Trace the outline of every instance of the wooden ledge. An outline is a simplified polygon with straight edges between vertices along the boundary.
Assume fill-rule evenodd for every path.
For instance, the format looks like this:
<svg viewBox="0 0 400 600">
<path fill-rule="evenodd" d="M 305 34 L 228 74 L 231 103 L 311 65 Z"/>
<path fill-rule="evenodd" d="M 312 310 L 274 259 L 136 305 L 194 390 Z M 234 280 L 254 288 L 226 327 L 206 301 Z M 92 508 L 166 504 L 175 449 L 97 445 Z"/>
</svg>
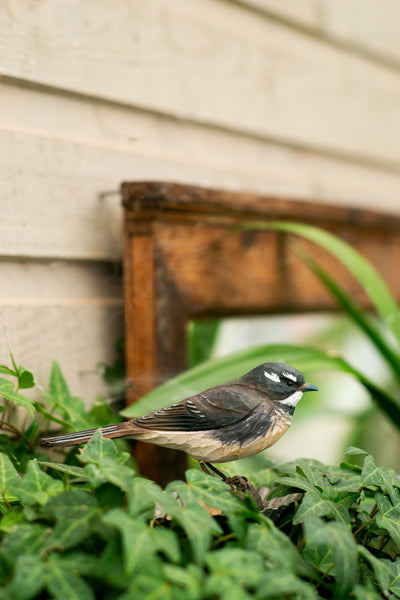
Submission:
<svg viewBox="0 0 400 600">
<path fill-rule="evenodd" d="M 123 183 L 121 187 L 123 205 L 128 219 L 139 220 L 146 219 L 165 221 L 175 220 L 175 221 L 199 219 L 210 220 L 206 217 L 222 217 L 227 221 L 268 219 L 301 221 L 320 226 L 342 226 L 354 228 L 365 228 L 391 230 L 400 229 L 400 216 L 354 207 L 341 206 L 316 200 L 307 200 L 264 195 L 244 192 L 238 192 L 173 183 L 153 182 L 133 182 Z"/>
</svg>

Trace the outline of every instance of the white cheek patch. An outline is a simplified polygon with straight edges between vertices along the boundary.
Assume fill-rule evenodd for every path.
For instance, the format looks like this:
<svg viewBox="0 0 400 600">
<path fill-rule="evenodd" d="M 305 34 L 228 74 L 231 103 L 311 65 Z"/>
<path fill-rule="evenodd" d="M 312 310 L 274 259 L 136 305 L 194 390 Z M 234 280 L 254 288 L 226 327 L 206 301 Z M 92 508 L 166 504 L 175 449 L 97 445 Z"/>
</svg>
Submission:
<svg viewBox="0 0 400 600">
<path fill-rule="evenodd" d="M 281 400 L 280 401 L 281 404 L 286 405 L 291 407 L 295 407 L 302 397 L 304 393 L 299 390 L 298 390 L 292 394 L 285 399 Z"/>
<path fill-rule="evenodd" d="M 274 373 L 270 373 L 266 371 L 264 371 L 264 373 L 265 377 L 266 377 L 272 381 L 277 382 L 275 383 L 280 383 L 280 379 L 278 375 Z"/>
<path fill-rule="evenodd" d="M 295 382 L 297 382 L 297 380 L 296 376 L 288 372 L 283 372 L 283 376 L 288 379 L 290 379 Z"/>
</svg>

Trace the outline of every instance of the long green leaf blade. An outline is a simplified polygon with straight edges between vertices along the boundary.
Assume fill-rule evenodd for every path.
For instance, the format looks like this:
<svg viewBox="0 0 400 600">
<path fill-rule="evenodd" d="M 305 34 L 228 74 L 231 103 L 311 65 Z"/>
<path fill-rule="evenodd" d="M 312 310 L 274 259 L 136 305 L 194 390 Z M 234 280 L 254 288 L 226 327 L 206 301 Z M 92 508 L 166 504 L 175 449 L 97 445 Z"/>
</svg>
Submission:
<svg viewBox="0 0 400 600">
<path fill-rule="evenodd" d="M 342 287 L 336 281 L 332 279 L 328 273 L 312 260 L 308 259 L 306 261 L 308 265 L 324 284 L 340 305 L 349 315 L 356 324 L 361 328 L 385 359 L 392 369 L 396 378 L 400 381 L 400 356 L 394 352 L 388 344 L 379 330 L 371 321 L 367 316 L 365 312 L 356 305 Z"/>
<path fill-rule="evenodd" d="M 396 300 L 386 284 L 375 268 L 357 251 L 346 242 L 334 235 L 322 229 L 311 225 L 300 223 L 275 221 L 275 222 L 256 223 L 238 227 L 236 230 L 261 229 L 281 231 L 294 234 L 307 239 L 322 247 L 341 261 L 359 282 L 369 297 L 386 326 L 387 326 L 400 344 L 400 312 Z"/>
</svg>

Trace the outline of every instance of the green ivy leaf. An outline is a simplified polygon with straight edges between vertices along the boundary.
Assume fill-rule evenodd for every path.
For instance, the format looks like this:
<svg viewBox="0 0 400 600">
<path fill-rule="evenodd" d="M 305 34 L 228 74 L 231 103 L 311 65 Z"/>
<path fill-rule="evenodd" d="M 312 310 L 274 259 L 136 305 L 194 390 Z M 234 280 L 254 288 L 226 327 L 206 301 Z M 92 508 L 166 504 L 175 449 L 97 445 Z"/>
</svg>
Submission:
<svg viewBox="0 0 400 600">
<path fill-rule="evenodd" d="M 135 576 L 133 581 L 126 591 L 122 595 L 118 596 L 118 600 L 186 600 L 184 595 L 182 596 L 177 595 L 178 590 L 173 590 L 170 584 L 160 577 L 156 577 L 155 575 L 139 573 Z"/>
<path fill-rule="evenodd" d="M 347 598 L 350 590 L 357 576 L 357 550 L 355 542 L 350 529 L 342 523 L 335 521 L 326 523 L 320 519 L 310 518 L 305 522 L 306 542 L 306 546 L 304 554 L 305 558 L 315 567 L 320 569 L 324 573 L 331 572 L 334 565 L 335 585 L 335 599 L 341 600 Z"/>
<path fill-rule="evenodd" d="M 246 541 L 246 548 L 256 552 L 268 560 L 268 566 L 277 569 L 281 568 L 291 572 L 310 576 L 313 572 L 310 566 L 306 563 L 296 547 L 286 535 L 282 532 L 268 519 L 264 518 L 261 524 L 250 524 Z"/>
<path fill-rule="evenodd" d="M 375 500 L 379 509 L 376 519 L 377 525 L 387 531 L 400 549 L 400 502 L 394 505 L 391 502 L 388 498 L 379 493 L 375 494 Z"/>
<path fill-rule="evenodd" d="M 83 479 L 87 479 L 84 469 L 81 467 L 70 465 L 64 463 L 60 463 L 37 460 L 38 464 L 44 467 L 50 468 L 55 470 L 72 476 L 78 478 Z"/>
<path fill-rule="evenodd" d="M 213 535 L 222 535 L 222 530 L 219 524 L 209 514 L 201 505 L 186 505 L 184 508 L 177 505 L 172 515 L 185 531 L 191 546 L 194 562 L 200 565 L 203 563 Z"/>
<path fill-rule="evenodd" d="M 0 559 L 9 569 L 13 569 L 18 556 L 29 554 L 32 555 L 38 553 L 42 548 L 45 539 L 49 533 L 49 527 L 35 523 L 23 523 L 17 526 L 16 530 L 6 535 L 3 540 L 0 549 Z"/>
<path fill-rule="evenodd" d="M 0 374 L 8 375 L 10 376 L 17 377 L 17 372 L 11 369 L 4 365 L 0 365 Z"/>
<path fill-rule="evenodd" d="M 32 401 L 31 401 L 26 397 L 19 393 L 14 390 L 14 386 L 11 381 L 0 377 L 0 395 L 2 396 L 7 400 L 23 406 L 28 410 L 29 414 L 33 417 L 35 413 L 35 409 Z"/>
<path fill-rule="evenodd" d="M 181 566 L 170 564 L 164 564 L 162 570 L 167 582 L 179 588 L 184 592 L 186 600 L 198 600 L 201 596 L 201 591 L 203 586 L 204 574 L 203 570 L 198 565 L 188 564 L 183 567 Z"/>
<path fill-rule="evenodd" d="M 22 389 L 26 389 L 34 387 L 35 385 L 33 374 L 29 371 L 25 370 L 24 368 L 20 366 L 18 370 L 18 388 Z"/>
<path fill-rule="evenodd" d="M 36 460 L 30 460 L 25 474 L 15 487 L 16 492 L 20 498 L 23 505 L 28 506 L 39 505 L 43 505 L 52 497 L 56 496 L 61 493 L 63 489 L 63 485 L 60 480 L 56 480 L 41 470 Z"/>
<path fill-rule="evenodd" d="M 57 559 L 50 556 L 47 566 L 47 588 L 55 600 L 95 600 L 94 593 L 89 585 L 78 575 L 70 571 L 65 569 L 65 563 L 60 563 Z"/>
<path fill-rule="evenodd" d="M 346 448 L 343 453 L 345 455 L 365 455 L 363 456 L 369 455 L 367 454 L 369 453 L 364 450 L 357 447 L 351 446 L 350 446 Z"/>
<path fill-rule="evenodd" d="M 111 439 L 107 439 L 102 436 L 100 430 L 97 429 L 78 457 L 81 462 L 86 463 L 92 463 L 98 465 L 100 465 L 104 458 L 108 458 L 118 463 L 123 464 L 129 459 L 129 453 L 119 451 L 115 444 Z"/>
<path fill-rule="evenodd" d="M 84 468 L 85 475 L 87 476 L 92 486 L 96 488 L 108 482 L 116 486 L 125 491 L 129 489 L 134 472 L 133 468 L 122 465 L 129 457 L 128 453 L 119 451 L 113 441 L 102 437 L 100 430 L 96 430 L 79 457 L 80 462 L 89 463 Z"/>
<path fill-rule="evenodd" d="M 15 488 L 18 484 L 20 482 L 20 478 L 14 466 L 8 456 L 2 452 L 0 454 L 0 502 L 5 501 L 9 502 L 13 502 L 19 499 L 15 494 Z"/>
<path fill-rule="evenodd" d="M 128 511 L 131 516 L 146 515 L 150 518 L 154 518 L 156 507 L 163 516 L 175 511 L 177 504 L 177 499 L 152 481 L 138 476 L 132 478 L 128 490 Z"/>
<path fill-rule="evenodd" d="M 173 562 L 178 562 L 180 558 L 180 551 L 176 536 L 172 531 L 166 529 L 156 528 L 152 528 L 143 522 L 134 519 L 121 509 L 114 509 L 103 516 L 102 520 L 106 525 L 114 527 L 119 531 L 122 539 L 124 550 L 124 559 L 125 569 L 128 574 L 139 572 L 141 567 L 152 557 L 158 552 L 162 552 Z"/>
<path fill-rule="evenodd" d="M 0 522 L 0 531 L 4 533 L 11 533 L 16 531 L 17 527 L 24 519 L 24 515 L 20 506 L 14 506 L 7 510 L 5 514 L 2 515 Z"/>
<path fill-rule="evenodd" d="M 265 567 L 263 558 L 258 552 L 237 548 L 226 547 L 213 552 L 209 552 L 206 557 L 206 563 L 211 573 L 215 573 L 234 582 L 239 585 L 254 589 L 260 584 L 265 574 Z"/>
<path fill-rule="evenodd" d="M 321 597 L 315 591 L 313 587 L 291 573 L 282 569 L 277 569 L 264 575 L 264 579 L 259 586 L 256 592 L 256 598 L 262 600 L 273 599 L 280 600 L 284 598 L 296 598 L 296 600 L 317 600 Z"/>
<path fill-rule="evenodd" d="M 57 362 L 53 360 L 49 384 L 49 390 L 44 392 L 47 403 L 62 414 L 65 419 L 69 421 L 72 426 L 77 429 L 87 429 L 96 425 L 90 418 L 88 414 L 85 410 L 85 406 L 82 399 L 71 395 L 66 381 Z"/>
<path fill-rule="evenodd" d="M 47 540 L 45 545 L 45 549 L 56 548 L 68 549 L 77 545 L 89 536 L 96 518 L 99 512 L 97 500 L 89 494 L 80 490 L 72 490 L 64 492 L 53 498 L 42 508 L 41 512 L 44 517 L 56 519 L 56 524 L 53 532 Z"/>
<path fill-rule="evenodd" d="M 348 507 L 339 502 L 334 502 L 327 500 L 315 488 L 306 493 L 293 519 L 293 524 L 296 525 L 303 522 L 311 517 L 318 517 L 327 516 L 345 524 L 350 524 L 350 516 L 348 512 Z M 354 501 L 351 498 L 351 503 Z"/>
<path fill-rule="evenodd" d="M 89 464 L 84 467 L 84 473 L 92 487 L 96 488 L 106 483 L 111 483 L 117 487 L 124 491 L 128 491 L 134 472 L 131 468 L 116 462 L 112 459 L 106 457 L 101 460 L 100 464 Z"/>
<path fill-rule="evenodd" d="M 15 565 L 14 575 L 10 587 L 13 600 L 30 600 L 37 597 L 45 585 L 46 577 L 46 566 L 37 554 L 24 554 L 17 557 Z"/>
<path fill-rule="evenodd" d="M 184 505 L 197 505 L 201 502 L 207 505 L 220 510 L 227 515 L 243 510 L 243 504 L 231 491 L 230 487 L 219 478 L 210 476 L 196 469 L 189 469 L 185 475 L 188 483 L 177 481 L 171 482 L 166 488 L 168 492 L 173 492 L 177 494 Z"/>
<path fill-rule="evenodd" d="M 398 558 L 394 561 L 383 559 L 379 559 L 372 554 L 368 549 L 362 546 L 358 546 L 358 552 L 372 567 L 378 581 L 380 587 L 384 595 L 388 596 L 390 591 L 398 598 L 400 598 L 400 558 Z"/>
</svg>

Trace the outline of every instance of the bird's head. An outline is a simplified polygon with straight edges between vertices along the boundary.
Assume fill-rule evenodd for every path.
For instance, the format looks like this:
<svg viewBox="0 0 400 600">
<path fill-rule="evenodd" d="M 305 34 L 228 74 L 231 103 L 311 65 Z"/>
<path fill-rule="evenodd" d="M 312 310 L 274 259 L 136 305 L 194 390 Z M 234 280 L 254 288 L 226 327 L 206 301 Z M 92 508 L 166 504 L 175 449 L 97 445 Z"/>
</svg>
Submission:
<svg viewBox="0 0 400 600">
<path fill-rule="evenodd" d="M 258 366 L 240 378 L 241 381 L 253 386 L 260 391 L 268 395 L 269 399 L 275 401 L 284 406 L 294 408 L 302 397 L 303 393 L 309 391 L 317 391 L 318 389 L 315 385 L 305 382 L 304 376 L 299 371 L 292 367 L 283 363 L 269 362 Z"/>
</svg>

